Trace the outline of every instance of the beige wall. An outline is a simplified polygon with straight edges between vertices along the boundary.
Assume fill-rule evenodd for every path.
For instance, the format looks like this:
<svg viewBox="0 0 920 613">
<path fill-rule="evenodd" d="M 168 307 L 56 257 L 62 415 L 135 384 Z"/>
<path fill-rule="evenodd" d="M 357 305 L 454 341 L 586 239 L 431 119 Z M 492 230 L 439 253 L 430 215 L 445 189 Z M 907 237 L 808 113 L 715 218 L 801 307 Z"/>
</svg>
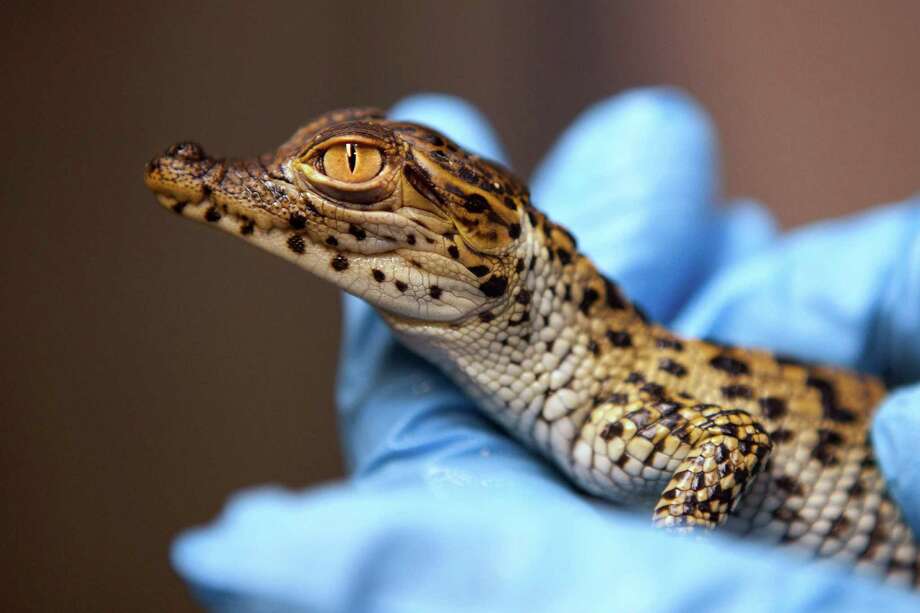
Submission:
<svg viewBox="0 0 920 613">
<path fill-rule="evenodd" d="M 504 136 L 517 168 L 525 175 L 561 128 L 588 103 L 635 84 L 675 83 L 689 89 L 713 112 L 723 137 L 728 194 L 763 198 L 787 225 L 904 197 L 920 185 L 920 84 L 918 78 L 920 3 L 902 2 L 723 3 L 572 3 L 570 8 L 514 2 L 440 3 L 288 2 L 257 11 L 257 3 L 194 3 L 168 0 L 130 9 L 80 4 L 5 6 L 2 22 L 3 238 L 0 242 L 0 345 L 2 521 L 9 536 L 3 557 L 11 565 L 0 604 L 41 610 L 189 610 L 191 604 L 167 563 L 168 544 L 179 529 L 212 517 L 232 490 L 275 480 L 297 487 L 342 475 L 331 408 L 339 306 L 336 291 L 265 255 L 163 213 L 141 186 L 142 164 L 159 149 L 180 138 L 197 138 L 217 153 L 246 154 L 270 149 L 310 115 L 350 104 L 386 105 L 413 90 L 443 90 L 466 96 L 485 110 Z"/>
</svg>

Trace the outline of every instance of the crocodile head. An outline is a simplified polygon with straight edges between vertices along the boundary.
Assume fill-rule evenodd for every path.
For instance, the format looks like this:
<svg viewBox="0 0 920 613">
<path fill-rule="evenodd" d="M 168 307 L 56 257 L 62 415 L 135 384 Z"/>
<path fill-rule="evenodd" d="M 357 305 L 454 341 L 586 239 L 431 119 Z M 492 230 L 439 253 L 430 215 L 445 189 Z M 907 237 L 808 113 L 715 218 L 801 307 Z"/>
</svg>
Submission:
<svg viewBox="0 0 920 613">
<path fill-rule="evenodd" d="M 145 182 L 162 204 L 177 213 L 235 235 L 296 264 L 362 298 L 394 317 L 431 322 L 462 322 L 505 305 L 525 266 L 520 254 L 539 215 L 529 206 L 527 188 L 503 167 L 465 151 L 442 134 L 420 125 L 387 120 L 379 110 L 356 109 L 328 113 L 299 130 L 275 152 L 244 161 L 210 157 L 195 143 L 178 143 L 147 164 Z"/>
</svg>

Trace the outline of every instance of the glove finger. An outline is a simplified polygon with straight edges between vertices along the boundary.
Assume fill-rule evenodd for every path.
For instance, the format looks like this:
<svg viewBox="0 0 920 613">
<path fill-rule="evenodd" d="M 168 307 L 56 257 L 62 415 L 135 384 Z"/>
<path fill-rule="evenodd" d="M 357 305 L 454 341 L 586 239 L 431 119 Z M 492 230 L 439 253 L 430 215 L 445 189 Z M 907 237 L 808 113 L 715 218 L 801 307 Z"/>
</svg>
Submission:
<svg viewBox="0 0 920 613">
<path fill-rule="evenodd" d="M 920 381 L 920 197 L 913 201 L 912 210 L 905 211 L 904 239 L 892 241 L 887 247 L 893 255 L 894 263 L 881 297 L 874 324 L 868 335 L 868 346 L 863 362 L 867 367 L 874 368 L 889 381 L 896 384 Z"/>
<path fill-rule="evenodd" d="M 383 471 L 392 479 L 417 479 L 436 472 L 453 458 L 486 453 L 509 460 L 526 456 L 519 446 L 497 432 L 464 395 L 433 366 L 422 360 L 400 345 L 373 309 L 361 300 L 345 294 L 342 349 L 336 390 L 342 438 L 348 464 L 359 478 Z M 410 97 L 394 106 L 390 116 L 435 127 L 468 148 L 501 161 L 506 159 L 498 140 L 483 117 L 471 106 L 456 98 L 428 94 Z"/>
<path fill-rule="evenodd" d="M 753 255 L 762 251 L 774 243 L 779 233 L 779 228 L 772 214 L 760 203 L 750 200 L 735 200 L 719 212 L 719 220 L 714 229 L 712 239 L 716 265 L 711 272 L 716 273 L 718 269 L 734 265 Z"/>
<path fill-rule="evenodd" d="M 719 189 L 717 141 L 709 118 L 691 99 L 676 90 L 659 88 L 636 90 L 599 103 L 584 112 L 563 135 L 535 173 L 532 185 L 535 203 L 576 235 L 583 251 L 593 258 L 598 267 L 622 285 L 628 294 L 660 321 L 669 321 L 689 295 L 708 276 L 718 260 L 723 232 L 723 216 L 714 208 Z M 773 228 L 768 216 L 761 215 L 767 229 Z"/>
<path fill-rule="evenodd" d="M 690 336 L 710 336 L 742 345 L 761 346 L 809 360 L 841 364 L 884 375 L 891 382 L 911 381 L 920 378 L 920 201 L 877 209 L 848 219 L 820 223 L 791 233 L 769 249 L 726 270 L 705 287 L 679 318 L 675 326 Z"/>
<path fill-rule="evenodd" d="M 213 526 L 185 533 L 175 544 L 172 557 L 177 571 L 192 584 L 205 605 L 219 611 L 307 610 L 338 611 L 553 611 L 598 610 L 616 601 L 618 609 L 630 611 L 690 610 L 733 611 L 742 603 L 750 610 L 817 611 L 857 611 L 880 607 L 887 611 L 916 610 L 917 600 L 906 592 L 892 590 L 833 568 L 819 568 L 789 554 L 714 535 L 706 540 L 675 539 L 629 517 L 597 508 L 559 488 L 553 491 L 524 481 L 497 497 L 485 488 L 474 488 L 446 503 L 422 489 L 339 486 L 308 494 L 291 494 L 277 490 L 262 490 L 238 496 Z M 539 500 L 540 513 L 533 513 L 534 500 Z"/>
<path fill-rule="evenodd" d="M 888 477 L 888 484 L 893 496 L 898 502 L 915 534 L 920 534 L 920 458 L 916 451 L 917 441 L 920 441 L 920 383 L 897 391 L 886 399 L 875 418 L 872 433 L 873 446 L 881 469 Z"/>
</svg>

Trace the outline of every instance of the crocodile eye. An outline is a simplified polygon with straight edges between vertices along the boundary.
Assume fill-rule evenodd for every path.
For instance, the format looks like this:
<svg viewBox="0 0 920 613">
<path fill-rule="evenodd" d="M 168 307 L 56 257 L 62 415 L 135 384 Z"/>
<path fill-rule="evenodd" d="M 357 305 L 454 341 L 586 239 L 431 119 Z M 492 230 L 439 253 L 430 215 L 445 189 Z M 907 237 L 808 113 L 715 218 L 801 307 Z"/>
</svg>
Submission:
<svg viewBox="0 0 920 613">
<path fill-rule="evenodd" d="M 382 170 L 383 160 L 380 150 L 372 146 L 349 142 L 337 144 L 325 150 L 322 156 L 322 171 L 331 178 L 342 182 L 357 183 L 368 181 L 374 177 Z"/>
</svg>

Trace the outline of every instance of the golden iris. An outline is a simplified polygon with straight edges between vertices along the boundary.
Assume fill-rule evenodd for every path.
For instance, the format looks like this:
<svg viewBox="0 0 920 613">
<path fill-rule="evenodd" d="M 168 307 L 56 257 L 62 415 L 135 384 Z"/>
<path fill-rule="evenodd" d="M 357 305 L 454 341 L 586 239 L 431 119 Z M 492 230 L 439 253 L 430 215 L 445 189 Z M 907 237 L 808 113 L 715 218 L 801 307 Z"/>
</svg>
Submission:
<svg viewBox="0 0 920 613">
<path fill-rule="evenodd" d="M 372 146 L 350 142 L 337 144 L 325 150 L 322 157 L 323 170 L 327 176 L 335 180 L 352 183 L 358 183 L 370 180 L 380 172 L 383 166 L 383 158 L 380 150 Z"/>
</svg>

